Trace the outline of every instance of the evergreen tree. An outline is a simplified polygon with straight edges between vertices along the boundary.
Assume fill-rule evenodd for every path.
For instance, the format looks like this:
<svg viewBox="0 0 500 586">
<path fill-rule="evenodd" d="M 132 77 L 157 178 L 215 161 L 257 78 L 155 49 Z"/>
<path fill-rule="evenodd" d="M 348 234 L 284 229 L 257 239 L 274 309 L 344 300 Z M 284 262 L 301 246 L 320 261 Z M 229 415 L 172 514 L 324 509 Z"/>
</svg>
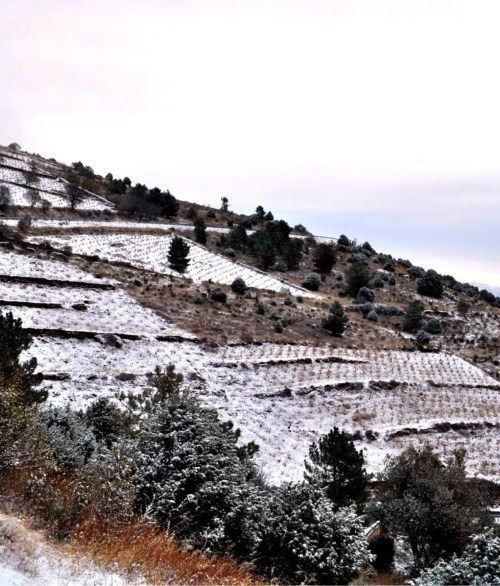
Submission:
<svg viewBox="0 0 500 586">
<path fill-rule="evenodd" d="M 5 185 L 0 185 L 0 211 L 4 211 L 11 205 L 12 201 L 11 193 L 9 187 Z"/>
<path fill-rule="evenodd" d="M 15 380 L 18 388 L 22 395 L 22 402 L 28 405 L 45 401 L 47 397 L 47 391 L 34 388 L 41 382 L 41 376 L 35 373 L 37 362 L 36 358 L 31 358 L 28 362 L 19 363 L 20 354 L 31 346 L 33 339 L 30 333 L 23 328 L 21 319 L 15 319 L 11 311 L 3 315 L 0 311 L 0 372 L 5 385 L 11 380 Z"/>
<path fill-rule="evenodd" d="M 344 332 L 347 326 L 349 319 L 344 310 L 341 304 L 337 300 L 331 306 L 329 315 L 324 319 L 322 323 L 322 327 L 330 332 L 333 336 L 341 336 Z"/>
<path fill-rule="evenodd" d="M 182 272 L 186 270 L 189 264 L 190 260 L 188 257 L 190 250 L 189 244 L 182 238 L 178 236 L 174 236 L 170 244 L 167 258 L 170 266 L 175 270 Z"/>
<path fill-rule="evenodd" d="M 228 236 L 229 242 L 230 247 L 236 250 L 240 250 L 244 248 L 248 242 L 248 238 L 247 233 L 245 229 L 242 225 L 238 225 L 231 229 Z"/>
<path fill-rule="evenodd" d="M 207 241 L 206 223 L 203 218 L 197 218 L 194 222 L 194 233 L 196 242 L 205 245 Z"/>
<path fill-rule="evenodd" d="M 382 490 L 380 501 L 380 509 L 382 520 L 391 530 L 406 535 L 412 550 L 415 568 L 420 570 L 433 564 L 440 558 L 448 559 L 454 554 L 461 554 L 469 537 L 474 533 L 478 533 L 488 522 L 485 512 L 485 504 L 476 486 L 467 481 L 465 470 L 465 450 L 457 451 L 443 464 L 430 445 L 425 445 L 422 449 L 409 448 L 390 460 L 380 478 Z"/>
<path fill-rule="evenodd" d="M 303 255 L 303 241 L 299 239 L 290 239 L 284 246 L 281 255 L 287 267 L 287 270 L 295 270 L 298 268 Z"/>
<path fill-rule="evenodd" d="M 315 268 L 317 272 L 325 274 L 329 274 L 331 271 L 336 261 L 336 254 L 335 250 L 332 246 L 325 244 L 319 244 L 316 248 L 313 258 L 313 263 Z"/>
<path fill-rule="evenodd" d="M 454 556 L 450 561 L 441 560 L 433 567 L 423 572 L 420 577 L 412 582 L 412 586 L 436 586 L 444 584 L 460 586 L 465 584 L 473 586 L 494 585 L 500 585 L 500 537 L 492 530 L 472 536 L 461 557 Z"/>
<path fill-rule="evenodd" d="M 328 434 L 321 436 L 319 440 L 311 444 L 309 451 L 309 460 L 305 461 L 306 471 L 305 475 L 308 482 L 323 489 L 327 497 L 338 507 L 344 506 L 364 500 L 366 487 L 368 483 L 368 477 L 364 465 L 363 453 L 356 450 L 353 441 L 335 426 Z"/>
<path fill-rule="evenodd" d="M 365 538 L 362 518 L 357 516 L 353 508 L 342 508 L 336 511 L 333 504 L 319 488 L 303 483 L 282 485 L 271 494 L 268 507 L 264 512 L 261 536 L 255 555 L 255 563 L 261 571 L 285 584 L 348 584 L 357 576 L 359 572 L 371 559 Z"/>
<path fill-rule="evenodd" d="M 417 287 L 417 291 L 419 294 L 435 298 L 441 298 L 443 291 L 443 285 L 442 280 L 439 274 L 435 271 L 431 269 L 427 271 L 423 277 L 418 281 Z"/>
<path fill-rule="evenodd" d="M 403 329 L 408 332 L 414 333 L 418 331 L 421 325 L 422 321 L 424 305 L 421 301 L 417 300 L 417 301 L 410 302 L 406 308 L 403 326 Z"/>
<path fill-rule="evenodd" d="M 346 292 L 353 297 L 356 297 L 359 291 L 363 287 L 367 287 L 372 277 L 372 275 L 366 263 L 362 261 L 358 261 L 352 263 L 345 275 L 347 284 Z"/>
<path fill-rule="evenodd" d="M 148 418 L 140 420 L 140 430 L 137 441 L 135 482 L 137 487 L 136 505 L 139 511 L 153 518 L 181 538 L 186 538 L 196 545 L 214 551 L 223 551 L 230 548 L 237 536 L 241 537 L 242 525 L 246 516 L 245 509 L 252 506 L 248 498 L 253 492 L 250 486 L 252 478 L 259 478 L 251 461 L 256 445 L 238 447 L 239 430 L 235 430 L 231 422 L 220 422 L 216 411 L 201 407 L 197 400 L 186 391 L 178 388 L 164 395 L 163 401 L 158 402 Z"/>
</svg>

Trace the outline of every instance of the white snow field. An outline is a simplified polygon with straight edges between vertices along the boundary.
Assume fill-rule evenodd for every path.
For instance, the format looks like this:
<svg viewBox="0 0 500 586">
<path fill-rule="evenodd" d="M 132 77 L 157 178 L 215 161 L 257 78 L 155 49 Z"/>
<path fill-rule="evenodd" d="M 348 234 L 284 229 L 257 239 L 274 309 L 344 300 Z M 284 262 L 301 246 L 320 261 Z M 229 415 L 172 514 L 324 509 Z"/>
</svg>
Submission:
<svg viewBox="0 0 500 586">
<path fill-rule="evenodd" d="M 29 169 L 29 165 L 21 162 L 18 164 L 19 170 L 8 169 L 0 164 L 0 184 L 5 185 L 9 188 L 12 199 L 12 204 L 18 206 L 30 207 L 29 192 L 34 191 L 25 185 L 26 181 L 22 171 Z M 44 177 L 40 176 L 38 182 L 32 186 L 37 189 L 42 199 L 46 199 L 53 207 L 64 208 L 69 208 L 69 202 L 66 196 L 65 182 L 61 178 Z M 81 203 L 78 204 L 77 209 L 82 210 L 97 210 L 101 211 L 113 209 L 113 205 L 97 195 L 86 192 L 86 196 Z M 5 160 L 5 163 L 12 166 L 10 160 Z M 39 207 L 40 203 L 35 205 Z"/>
<path fill-rule="evenodd" d="M 71 246 L 74 253 L 92 255 L 96 254 L 111 261 L 128 262 L 138 267 L 164 274 L 180 275 L 168 266 L 167 257 L 172 235 L 158 236 L 142 234 L 72 234 L 58 237 L 53 236 L 31 237 L 29 241 L 38 242 L 48 239 L 54 248 L 62 248 L 67 245 Z M 198 283 L 210 280 L 214 282 L 229 285 L 238 277 L 242 278 L 249 287 L 287 293 L 299 296 L 314 298 L 318 297 L 306 290 L 238 262 L 234 262 L 221 255 L 213 253 L 192 241 L 186 239 L 190 247 L 190 264 L 183 274 Z"/>
<path fill-rule="evenodd" d="M 21 318 L 25 327 L 35 329 L 56 329 L 74 332 L 109 333 L 148 336 L 181 336 L 191 340 L 192 335 L 167 322 L 152 311 L 142 306 L 123 291 L 113 285 L 110 280 L 98 279 L 66 263 L 34 259 L 29 256 L 0 251 L 0 301 L 4 312 L 11 311 L 16 318 Z M 42 279 L 72 282 L 72 287 L 51 286 L 47 283 L 19 282 L 5 281 L 5 275 L 12 277 Z M 61 307 L 46 307 L 47 304 L 57 304 Z M 97 288 L 102 285 L 114 288 L 108 289 Z M 27 306 L 35 304 L 40 306 Z"/>
<path fill-rule="evenodd" d="M 33 278 L 40 278 L 96 284 L 112 284 L 117 282 L 105 278 L 99 279 L 85 271 L 79 269 L 68 263 L 50 260 L 36 258 L 31 256 L 0 249 L 0 275 Z"/>
<path fill-rule="evenodd" d="M 61 379 L 48 381 L 51 402 L 80 408 L 100 396 L 116 397 L 120 392 L 143 388 L 147 383 L 145 373 L 153 371 L 155 366 L 173 363 L 204 404 L 218 409 L 222 417 L 230 419 L 241 429 L 243 441 L 255 440 L 261 446 L 257 459 L 271 483 L 300 479 L 309 444 L 334 426 L 358 435 L 358 445 L 367 450 L 369 471 L 378 471 L 386 453 L 398 450 L 398 445 L 404 438 L 392 438 L 392 434 L 408 427 L 417 431 L 441 422 L 485 422 L 500 424 L 500 385 L 477 368 L 454 356 L 435 354 L 431 360 L 417 353 L 340 350 L 326 346 L 315 349 L 317 359 L 325 360 L 329 357 L 349 362 L 298 364 L 263 364 L 263 360 L 275 360 L 284 354 L 301 358 L 296 346 L 268 345 L 269 355 L 262 355 L 252 363 L 253 346 L 210 352 L 194 342 L 169 342 L 152 339 L 124 340 L 121 348 L 110 347 L 93 340 L 63 340 L 39 336 L 28 353 L 38 358 L 41 372 L 52 375 L 62 374 Z M 482 440 L 483 432 L 475 434 L 475 443 L 470 443 L 474 471 L 490 478 L 500 478 L 497 443 Z M 443 440 L 436 442 L 436 434 L 416 437 L 434 441 L 442 452 L 447 443 Z M 383 382 L 395 378 L 405 383 L 384 389 Z M 226 361 L 230 352 L 239 354 L 239 362 Z M 445 438 L 465 437 L 451 430 Z M 305 352 L 308 358 L 314 358 L 311 352 Z M 388 374 L 382 372 L 385 364 Z"/>
<path fill-rule="evenodd" d="M 49 388 L 49 400 L 56 404 L 70 403 L 73 408 L 80 408 L 100 396 L 116 397 L 123 391 L 134 391 L 147 385 L 147 373 L 173 362 L 187 384 L 205 405 L 218 409 L 223 418 L 232 420 L 242 431 L 242 441 L 254 440 L 261 446 L 257 459 L 272 483 L 300 479 L 309 444 L 334 426 L 355 434 L 357 445 L 366 451 L 369 471 L 377 471 L 387 453 L 395 453 L 408 443 L 430 441 L 445 455 L 454 446 L 466 444 L 469 454 L 470 472 L 500 481 L 498 427 L 500 423 L 500 384 L 478 367 L 450 354 L 340 348 L 333 345 L 310 346 L 301 344 L 234 345 L 213 350 L 161 318 L 126 295 L 117 282 L 97 279 L 66 262 L 42 260 L 0 249 L 0 302 L 33 329 L 35 340 L 25 357 L 35 356 Z M 132 256 L 136 240 L 143 257 L 159 264 L 156 250 L 150 257 L 143 251 L 150 239 L 134 238 L 128 254 Z M 111 243 L 122 240 L 96 240 L 109 251 L 115 250 Z M 100 332 L 113 333 L 123 337 L 110 343 Z M 31 279 L 57 279 L 59 287 Z M 67 337 L 46 330 L 67 330 Z M 444 423 L 449 424 L 447 429 L 432 427 Z M 75 309 L 76 304 L 86 305 L 87 310 Z M 61 307 L 43 308 L 47 302 Z M 74 332 L 90 333 L 83 338 Z M 75 243 L 61 238 L 61 244 Z"/>
</svg>

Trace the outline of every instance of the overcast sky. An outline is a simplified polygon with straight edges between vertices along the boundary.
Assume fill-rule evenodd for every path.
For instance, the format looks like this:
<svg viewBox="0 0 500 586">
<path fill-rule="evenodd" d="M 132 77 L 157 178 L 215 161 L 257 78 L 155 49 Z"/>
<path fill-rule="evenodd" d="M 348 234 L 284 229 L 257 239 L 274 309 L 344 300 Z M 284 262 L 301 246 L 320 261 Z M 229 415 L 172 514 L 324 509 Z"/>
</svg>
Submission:
<svg viewBox="0 0 500 586">
<path fill-rule="evenodd" d="M 478 281 L 500 286 L 500 77 L 498 72 L 500 5 L 499 0 L 324 0 L 119 0 L 3 0 L 0 21 L 0 143 L 18 142 L 24 149 L 66 162 L 81 160 L 100 174 L 128 175 L 134 181 L 171 190 L 178 198 L 219 206 L 221 196 L 227 196 L 234 211 L 252 212 L 259 203 L 293 224 L 301 222 L 315 233 L 336 236 L 343 232 L 380 250 L 467 281 Z"/>
</svg>

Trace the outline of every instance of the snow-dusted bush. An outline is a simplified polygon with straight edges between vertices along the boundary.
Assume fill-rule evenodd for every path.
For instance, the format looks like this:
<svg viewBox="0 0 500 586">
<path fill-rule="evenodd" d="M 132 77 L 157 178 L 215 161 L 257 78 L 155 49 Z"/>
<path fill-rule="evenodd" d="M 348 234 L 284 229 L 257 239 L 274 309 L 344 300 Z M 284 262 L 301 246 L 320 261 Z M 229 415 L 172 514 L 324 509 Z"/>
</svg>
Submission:
<svg viewBox="0 0 500 586">
<path fill-rule="evenodd" d="M 430 318 L 429 320 L 425 322 L 422 328 L 424 331 L 434 335 L 437 335 L 442 333 L 442 328 L 441 323 L 438 319 L 434 318 Z"/>
<path fill-rule="evenodd" d="M 245 282 L 242 278 L 238 277 L 232 282 L 231 287 L 232 291 L 237 294 L 243 295 L 247 290 L 248 288 Z"/>
<path fill-rule="evenodd" d="M 226 303 L 227 299 L 227 295 L 223 289 L 219 288 L 216 288 L 211 291 L 210 296 L 213 301 L 217 301 L 222 303 Z"/>
<path fill-rule="evenodd" d="M 318 275 L 311 273 L 305 277 L 301 284 L 305 288 L 312 291 L 317 291 L 321 285 L 321 281 Z"/>
<path fill-rule="evenodd" d="M 367 303 L 371 303 L 374 301 L 375 297 L 373 290 L 365 286 L 364 286 L 359 289 L 357 296 L 357 303 L 362 304 Z"/>
<path fill-rule="evenodd" d="M 39 423 L 47 436 L 52 455 L 58 468 L 63 471 L 73 471 L 83 467 L 96 449 L 95 438 L 91 430 L 80 415 L 67 408 L 52 407 L 40 414 Z"/>
<path fill-rule="evenodd" d="M 426 272 L 420 279 L 417 286 L 417 291 L 419 294 L 435 298 L 441 298 L 443 291 L 443 284 L 440 275 L 435 271 L 431 269 Z"/>
<path fill-rule="evenodd" d="M 373 309 L 367 314 L 367 319 L 374 322 L 378 321 L 378 316 L 377 312 Z"/>
<path fill-rule="evenodd" d="M 336 511 L 334 506 L 321 489 L 305 484 L 285 484 L 272 493 L 266 513 L 260 541 L 255 556 L 255 563 L 262 572 L 286 583 L 295 584 L 347 584 L 357 576 L 361 568 L 372 560 L 364 535 L 362 519 L 356 515 L 354 507 L 342 508 Z"/>
<path fill-rule="evenodd" d="M 417 343 L 421 346 L 429 343 L 431 339 L 431 336 L 425 331 L 421 329 L 422 330 L 418 330 L 415 336 L 415 339 Z"/>
<path fill-rule="evenodd" d="M 491 531 L 473 536 L 461 557 L 454 556 L 450 561 L 439 561 L 434 567 L 423 572 L 420 577 L 412 582 L 412 586 L 429 586 L 446 584 L 453 585 L 460 585 L 465 584 L 476 586 L 487 584 L 494 585 L 500 585 L 500 537 Z"/>
<path fill-rule="evenodd" d="M 245 510 L 250 489 L 247 484 L 251 478 L 258 476 L 250 460 L 256 450 L 255 443 L 238 448 L 239 431 L 234 429 L 231 422 L 220 422 L 216 411 L 204 408 L 189 393 L 173 390 L 157 407 L 148 419 L 142 421 L 136 448 L 134 481 L 137 487 L 136 505 L 139 511 L 182 538 L 188 539 L 197 546 L 214 551 L 224 551 L 230 547 L 237 531 L 233 524 L 240 523 Z"/>
</svg>

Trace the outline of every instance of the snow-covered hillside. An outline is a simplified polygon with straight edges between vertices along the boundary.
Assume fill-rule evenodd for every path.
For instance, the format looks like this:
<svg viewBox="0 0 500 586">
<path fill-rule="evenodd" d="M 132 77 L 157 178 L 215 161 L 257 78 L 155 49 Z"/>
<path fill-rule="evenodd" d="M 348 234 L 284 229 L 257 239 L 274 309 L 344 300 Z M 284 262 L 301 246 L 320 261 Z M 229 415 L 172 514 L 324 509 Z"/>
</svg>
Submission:
<svg viewBox="0 0 500 586">
<path fill-rule="evenodd" d="M 48 239 L 53 246 L 59 249 L 69 245 L 76 254 L 98 255 L 111 261 L 128 262 L 142 268 L 164 274 L 180 275 L 169 267 L 167 258 L 172 236 L 155 236 L 143 234 L 73 234 L 65 236 L 32 237 L 31 240 L 38 243 Z M 305 289 L 296 286 L 238 262 L 234 262 L 221 255 L 212 253 L 202 246 L 188 240 L 190 248 L 190 264 L 184 274 L 195 282 L 210 281 L 230 285 L 237 277 L 242 278 L 249 287 L 274 291 L 314 298 L 316 296 Z"/>
</svg>

